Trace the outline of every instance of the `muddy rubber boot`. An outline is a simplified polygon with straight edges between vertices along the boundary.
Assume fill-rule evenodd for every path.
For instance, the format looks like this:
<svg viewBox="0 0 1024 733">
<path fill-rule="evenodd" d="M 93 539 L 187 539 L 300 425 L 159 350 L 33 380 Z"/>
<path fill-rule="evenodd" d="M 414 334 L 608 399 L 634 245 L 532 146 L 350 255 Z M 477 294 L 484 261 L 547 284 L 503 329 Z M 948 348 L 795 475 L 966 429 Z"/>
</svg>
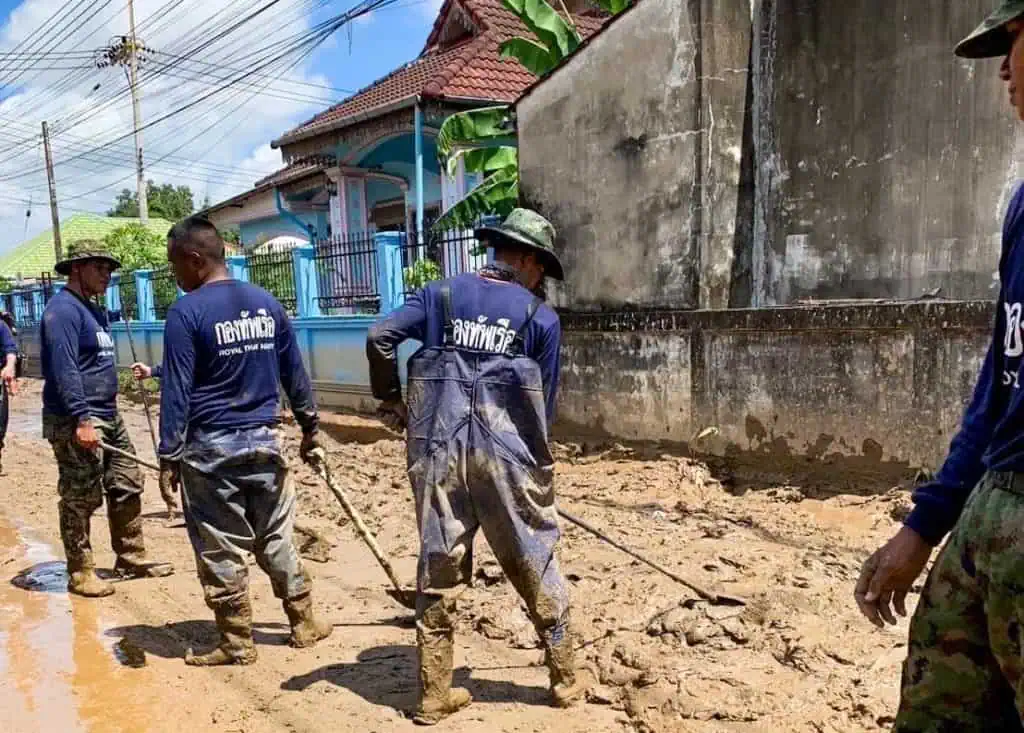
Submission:
<svg viewBox="0 0 1024 733">
<path fill-rule="evenodd" d="M 90 560 L 68 561 L 69 578 L 67 587 L 68 592 L 85 597 L 92 598 L 106 597 L 114 594 L 115 590 L 114 586 L 97 575 Z"/>
<path fill-rule="evenodd" d="M 557 644 L 547 644 L 545 659 L 550 675 L 552 699 L 554 706 L 567 709 L 585 698 L 587 692 L 594 682 L 592 670 L 586 669 L 577 669 L 575 663 L 575 652 L 570 634 L 566 631 L 561 642 Z"/>
<path fill-rule="evenodd" d="M 233 665 L 246 665 L 254 663 L 258 657 L 252 638 L 252 609 L 248 597 L 240 600 L 218 605 L 215 609 L 216 624 L 221 636 L 221 640 L 218 646 L 210 652 L 200 655 L 195 655 L 190 647 L 187 651 L 184 660 L 186 665 L 199 667 Z"/>
<path fill-rule="evenodd" d="M 470 704 L 473 698 L 465 688 L 451 688 L 454 656 L 454 632 L 447 618 L 443 621 L 432 616 L 448 616 L 441 607 L 446 601 L 441 601 L 426 611 L 422 620 L 417 622 L 417 637 L 419 657 L 419 698 L 418 707 L 413 719 L 415 724 L 428 726 L 436 724 Z M 442 623 L 448 628 L 439 628 L 428 625 L 431 620 Z"/>
<path fill-rule="evenodd" d="M 174 566 L 169 563 L 147 561 L 143 535 L 141 513 L 141 499 L 137 494 L 120 501 L 111 501 L 108 496 L 107 506 L 112 547 L 117 556 L 114 570 L 124 578 L 147 578 L 166 577 L 174 574 Z"/>
<path fill-rule="evenodd" d="M 329 623 L 318 618 L 314 614 L 311 594 L 307 593 L 306 595 L 293 599 L 283 601 L 283 606 L 291 626 L 291 636 L 288 644 L 295 648 L 305 648 L 313 646 L 320 641 L 329 637 L 333 631 L 333 626 Z"/>
</svg>

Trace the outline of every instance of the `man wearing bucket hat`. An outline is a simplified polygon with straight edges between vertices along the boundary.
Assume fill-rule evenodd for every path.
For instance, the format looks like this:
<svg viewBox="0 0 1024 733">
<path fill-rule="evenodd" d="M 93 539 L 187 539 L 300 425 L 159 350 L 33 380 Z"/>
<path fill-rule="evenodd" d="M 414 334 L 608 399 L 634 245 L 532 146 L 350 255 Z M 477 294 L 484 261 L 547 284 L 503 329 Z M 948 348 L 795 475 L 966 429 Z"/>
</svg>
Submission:
<svg viewBox="0 0 1024 733">
<path fill-rule="evenodd" d="M 914 491 L 915 506 L 900 531 L 865 562 L 854 595 L 863 614 L 879 627 L 896 623 L 895 614 L 906 615 L 906 596 L 930 558 L 932 549 L 951 533 L 928 577 L 910 627 L 908 653 L 903 669 L 901 701 L 893 730 L 902 733 L 1024 731 L 1024 657 L 1021 652 L 1024 615 L 1024 391 L 1020 372 L 1024 349 L 1021 317 L 1024 289 L 1024 188 L 1018 188 L 1006 214 L 999 271 L 1001 285 L 995 330 L 972 400 L 947 458 L 934 480 Z M 1010 101 L 1022 121 L 1024 113 L 1024 0 L 1005 0 L 955 51 L 964 58 L 1004 57 L 999 76 L 1008 85 Z"/>
<path fill-rule="evenodd" d="M 587 685 L 575 668 L 573 642 L 569 629 L 569 593 L 554 552 L 560 535 L 553 493 L 553 461 L 547 435 L 554 410 L 559 368 L 560 326 L 557 314 L 534 294 L 546 276 L 561 280 L 564 272 L 554 248 L 555 231 L 551 224 L 532 210 L 515 209 L 501 225 L 478 228 L 477 239 L 493 248 L 495 263 L 472 273 L 429 284 L 370 330 L 367 347 L 373 393 L 382 402 L 382 413 L 397 430 L 407 426 L 408 466 L 415 497 L 421 545 L 417 577 L 417 638 L 419 650 L 419 701 L 414 721 L 431 726 L 471 702 L 468 691 L 451 688 L 456 598 L 471 580 L 473 538 L 480 528 L 505 573 L 524 600 L 545 648 L 554 704 L 565 708 L 583 697 Z M 424 345 L 408 362 L 408 405 L 403 401 L 397 361 L 398 345 L 411 338 Z"/>
<path fill-rule="evenodd" d="M 105 311 L 90 300 L 106 290 L 111 274 L 121 266 L 102 243 L 84 239 L 72 244 L 66 257 L 55 265 L 55 270 L 68 279 L 65 287 L 52 297 L 43 314 L 40 331 L 43 390 L 43 432 L 53 449 L 59 467 L 59 507 L 61 534 L 67 560 L 70 592 L 89 597 L 107 596 L 115 592 L 112 585 L 96 575 L 90 539 L 91 516 L 106 499 L 112 548 L 117 556 L 115 570 L 125 577 L 163 577 L 174 572 L 171 564 L 147 562 L 141 516 L 143 481 L 139 467 L 133 462 L 100 449 L 99 441 L 134 454 L 134 449 L 116 404 L 118 386 L 114 345 Z"/>
</svg>

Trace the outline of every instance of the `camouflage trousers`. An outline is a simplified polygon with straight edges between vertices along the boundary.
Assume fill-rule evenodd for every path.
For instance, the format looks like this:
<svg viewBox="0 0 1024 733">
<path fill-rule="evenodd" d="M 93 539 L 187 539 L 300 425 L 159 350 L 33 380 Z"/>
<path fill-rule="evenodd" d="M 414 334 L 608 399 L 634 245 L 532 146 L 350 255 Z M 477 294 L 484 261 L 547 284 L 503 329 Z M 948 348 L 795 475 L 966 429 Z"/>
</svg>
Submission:
<svg viewBox="0 0 1024 733">
<path fill-rule="evenodd" d="M 91 516 L 106 501 L 112 548 L 119 559 L 134 563 L 144 563 L 145 551 L 141 515 L 141 496 L 144 484 L 139 466 L 128 459 L 101 450 L 89 451 L 78 445 L 74 439 L 78 418 L 57 416 L 43 413 L 43 435 L 51 443 L 59 470 L 59 507 L 61 534 L 69 570 L 73 572 L 94 567 L 90 534 Z M 108 421 L 93 420 L 103 442 L 131 453 L 136 452 L 120 415 Z"/>
<path fill-rule="evenodd" d="M 989 473 L 972 494 L 957 525 L 933 566 L 911 624 L 908 654 L 903 670 L 901 704 L 893 730 L 899 733 L 1021 733 L 1024 704 L 1024 474 Z"/>
<path fill-rule="evenodd" d="M 271 427 L 247 430 L 223 430 L 190 435 L 181 463 L 182 497 L 186 523 L 207 605 L 215 610 L 222 605 L 231 605 L 248 595 L 248 566 L 245 553 L 251 552 L 262 570 L 269 575 L 274 595 L 283 600 L 298 598 L 312 592 L 312 582 L 293 543 L 296 497 L 280 447 L 279 436 Z"/>
</svg>

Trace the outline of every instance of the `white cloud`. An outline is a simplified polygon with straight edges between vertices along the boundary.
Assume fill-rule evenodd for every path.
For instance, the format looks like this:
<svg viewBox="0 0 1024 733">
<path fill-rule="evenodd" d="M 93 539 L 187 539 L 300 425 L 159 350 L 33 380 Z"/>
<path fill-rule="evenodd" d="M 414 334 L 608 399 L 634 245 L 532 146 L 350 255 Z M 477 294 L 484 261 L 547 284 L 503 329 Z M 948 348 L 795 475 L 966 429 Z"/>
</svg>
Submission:
<svg viewBox="0 0 1024 733">
<path fill-rule="evenodd" d="M 308 29 L 310 22 L 305 0 L 284 0 L 222 39 L 213 41 L 217 33 L 257 7 L 248 3 L 241 11 L 234 0 L 185 0 L 170 13 L 160 16 L 167 0 L 135 0 L 140 42 L 156 51 L 177 54 L 214 41 L 184 65 L 176 65 L 173 57 L 156 54 L 143 64 L 142 91 L 143 124 L 150 123 L 193 101 L 195 106 L 141 132 L 148 179 L 192 187 L 198 206 L 207 194 L 213 202 L 235 194 L 281 165 L 280 152 L 270 149 L 267 142 L 329 104 L 329 93 L 302 84 L 330 85 L 302 64 L 271 84 L 264 74 L 280 74 L 280 64 L 262 71 L 252 55 L 265 46 L 264 58 L 275 56 L 288 47 L 288 38 Z M 63 219 L 78 209 L 104 213 L 122 188 L 135 188 L 132 138 L 110 142 L 132 131 L 132 114 L 124 72 L 118 68 L 97 69 L 85 58 L 50 55 L 46 60 L 34 59 L 30 69 L 20 72 L 0 71 L 0 225 L 0 251 L 23 240 L 26 203 L 32 201 L 29 236 L 49 226 L 48 195 L 39 140 L 40 123 L 45 119 L 51 123 L 59 205 Z M 0 54 L 12 51 L 23 39 L 29 39 L 17 52 L 31 50 L 39 38 L 50 39 L 36 48 L 49 48 L 67 30 L 47 21 L 65 6 L 64 0 L 25 0 L 0 28 Z M 77 54 L 101 48 L 128 30 L 124 4 L 115 0 L 78 25 L 53 51 Z M 256 72 L 241 84 L 201 101 L 197 101 L 239 74 L 239 70 Z M 82 158 L 77 155 L 109 142 L 109 146 Z M 158 64 L 173 65 L 157 74 Z M 76 70 L 52 68 L 78 66 Z M 193 78 L 202 71 L 202 82 Z"/>
</svg>

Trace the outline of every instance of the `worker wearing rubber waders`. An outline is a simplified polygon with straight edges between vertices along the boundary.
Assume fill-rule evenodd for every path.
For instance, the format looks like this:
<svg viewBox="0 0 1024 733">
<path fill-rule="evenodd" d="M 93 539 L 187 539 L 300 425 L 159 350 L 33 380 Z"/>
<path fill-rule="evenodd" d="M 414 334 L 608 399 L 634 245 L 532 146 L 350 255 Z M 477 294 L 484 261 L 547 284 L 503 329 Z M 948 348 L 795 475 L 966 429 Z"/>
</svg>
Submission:
<svg viewBox="0 0 1024 733">
<path fill-rule="evenodd" d="M 582 697 L 586 687 L 575 669 L 573 642 L 569 627 L 569 593 L 554 552 L 560 533 L 553 492 L 553 461 L 547 439 L 554 408 L 559 369 L 560 326 L 557 314 L 532 293 L 546 276 L 563 280 L 563 269 L 554 250 L 555 231 L 550 223 L 532 211 L 517 208 L 500 226 L 478 228 L 477 239 L 493 249 L 495 262 L 474 273 L 428 284 L 370 330 L 367 347 L 374 396 L 382 401 L 381 413 L 394 428 L 408 427 L 408 467 L 416 502 L 421 544 L 417 578 L 417 636 L 419 651 L 419 699 L 415 721 L 431 725 L 471 702 L 467 690 L 451 689 L 456 598 L 471 580 L 473 539 L 480 528 L 504 571 L 525 602 L 545 647 L 554 703 L 566 707 Z M 411 338 L 424 344 L 408 362 L 408 400 L 403 403 L 397 357 L 398 345 Z"/>
<path fill-rule="evenodd" d="M 950 534 L 929 575 L 910 626 L 907 660 L 904 664 L 900 705 L 893 730 L 902 733 L 1024 731 L 1024 657 L 1021 652 L 1024 603 L 1024 390 L 1022 386 L 1022 305 L 1024 301 L 1024 188 L 1016 189 L 1004 221 L 995 330 L 975 391 L 947 458 L 934 480 L 914 491 L 915 506 L 898 533 L 866 561 L 854 594 L 862 612 L 879 627 L 896 622 L 895 614 L 906 615 L 906 597 L 930 557 L 932 549 Z M 956 48 L 957 55 L 967 58 L 1003 57 L 1000 78 L 1007 83 L 1010 103 L 1024 121 L 1024 0 L 1007 0 Z"/>
<path fill-rule="evenodd" d="M 170 564 L 148 562 L 145 549 L 141 513 L 141 496 L 144 484 L 139 466 L 126 458 L 100 449 L 99 441 L 132 454 L 136 453 L 116 404 L 118 389 L 114 345 L 105 311 L 90 300 L 106 291 L 112 273 L 121 265 L 99 242 L 85 240 L 73 243 L 64 259 L 55 265 L 56 272 L 67 277 L 67 285 L 51 298 L 42 316 L 40 333 L 43 380 L 43 434 L 50 442 L 58 464 L 60 529 L 69 571 L 68 591 L 93 598 L 113 594 L 114 586 L 96 575 L 90 539 L 90 519 L 106 498 L 112 548 L 117 555 L 115 570 L 126 577 L 163 577 L 174 572 Z"/>
<path fill-rule="evenodd" d="M 260 568 L 269 575 L 274 595 L 281 600 L 291 626 L 290 644 L 306 648 L 329 636 L 333 627 L 314 616 L 311 580 L 293 544 L 296 494 L 289 476 L 279 433 L 280 385 L 284 389 L 303 435 L 299 454 L 307 461 L 318 449 L 318 419 L 311 386 L 289 318 L 281 304 L 263 288 L 230 278 L 225 262 L 224 243 L 214 226 L 203 218 L 189 218 L 174 226 L 168 236 L 168 258 L 179 286 L 187 293 L 168 310 L 165 326 L 161 392 L 160 439 L 161 480 L 169 493 L 181 489 L 185 519 L 207 605 L 213 610 L 220 635 L 218 647 L 203 655 L 186 654 L 185 662 L 193 667 L 255 662 L 246 552 L 252 552 Z"/>
</svg>

